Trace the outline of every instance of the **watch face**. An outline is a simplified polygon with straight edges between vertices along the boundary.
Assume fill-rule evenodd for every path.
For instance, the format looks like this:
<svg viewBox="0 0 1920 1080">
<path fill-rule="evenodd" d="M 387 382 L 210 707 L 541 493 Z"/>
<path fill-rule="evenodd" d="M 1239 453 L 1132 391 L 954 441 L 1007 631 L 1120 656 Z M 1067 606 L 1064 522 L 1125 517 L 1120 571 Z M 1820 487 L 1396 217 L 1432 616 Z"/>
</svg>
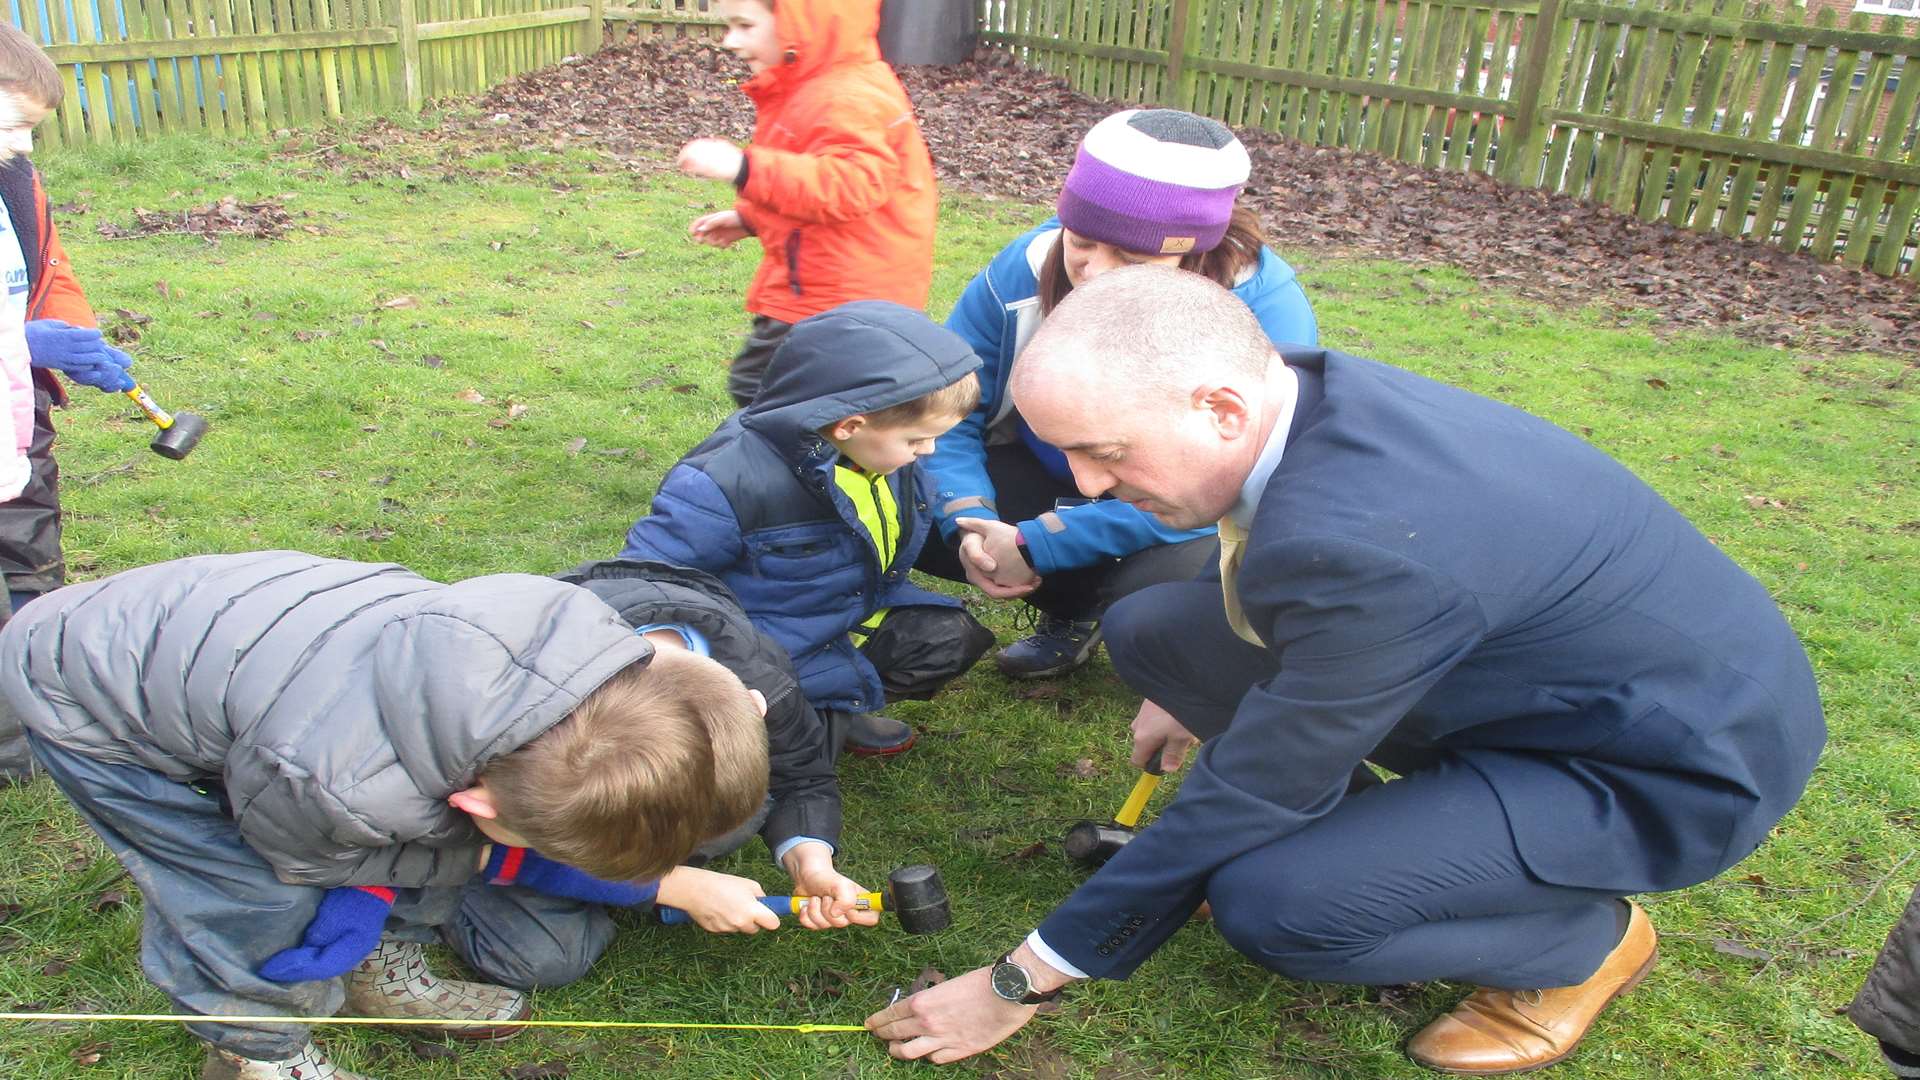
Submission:
<svg viewBox="0 0 1920 1080">
<path fill-rule="evenodd" d="M 1003 962 L 995 965 L 991 970 L 991 985 L 994 992 L 1006 1000 L 1018 1002 L 1030 992 L 1030 982 L 1024 969 L 1011 962 Z"/>
</svg>

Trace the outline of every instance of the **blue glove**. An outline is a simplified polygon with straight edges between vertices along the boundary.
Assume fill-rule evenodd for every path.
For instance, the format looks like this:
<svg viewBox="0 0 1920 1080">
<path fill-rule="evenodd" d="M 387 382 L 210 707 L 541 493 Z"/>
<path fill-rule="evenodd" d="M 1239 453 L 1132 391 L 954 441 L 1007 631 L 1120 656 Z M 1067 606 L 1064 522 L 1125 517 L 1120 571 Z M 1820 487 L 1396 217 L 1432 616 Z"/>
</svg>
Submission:
<svg viewBox="0 0 1920 1080">
<path fill-rule="evenodd" d="M 330 979 L 350 972 L 377 947 L 396 894 L 390 889 L 375 887 L 341 887 L 327 890 L 304 934 L 300 945 L 280 951 L 267 959 L 257 971 L 264 978 L 275 982 L 290 983 Z"/>
<path fill-rule="evenodd" d="M 657 896 L 658 883 L 613 882 L 595 877 L 573 867 L 546 858 L 533 849 L 494 844 L 483 874 L 488 883 L 496 885 L 519 885 L 550 895 L 604 904 L 628 907 L 650 902 Z"/>
<path fill-rule="evenodd" d="M 77 327 L 56 319 L 42 319 L 25 323 L 25 332 L 32 366 L 60 370 L 72 381 L 108 392 L 122 392 L 133 389 L 136 384 L 128 372 L 132 359 L 127 353 L 107 343 L 97 328 Z"/>
</svg>

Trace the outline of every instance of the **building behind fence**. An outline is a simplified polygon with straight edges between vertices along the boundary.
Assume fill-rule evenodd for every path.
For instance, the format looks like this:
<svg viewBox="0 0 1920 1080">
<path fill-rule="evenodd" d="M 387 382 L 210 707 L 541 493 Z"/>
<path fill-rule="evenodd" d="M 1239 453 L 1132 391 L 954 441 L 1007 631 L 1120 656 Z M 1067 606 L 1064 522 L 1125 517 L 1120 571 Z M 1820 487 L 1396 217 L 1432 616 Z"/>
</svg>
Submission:
<svg viewBox="0 0 1920 1080">
<path fill-rule="evenodd" d="M 1920 0 L 1859 0 L 1844 19 L 1822 0 L 1810 11 L 1783 0 L 1519 0 L 978 0 L 983 41 L 1063 78 L 1088 95 L 1173 105 L 1242 126 L 1551 189 L 1696 232 L 1740 236 L 1891 275 L 1920 276 L 1915 233 L 1920 211 L 1920 18 L 1903 18 Z M 42 131 L 51 144 L 121 141 L 152 131 L 264 132 L 325 118 L 418 107 L 427 99 L 481 92 L 507 78 L 600 48 L 606 24 L 708 35 L 719 21 L 699 0 L 88 0 L 11 0 L 13 19 L 47 48 L 68 79 L 68 98 Z"/>
</svg>

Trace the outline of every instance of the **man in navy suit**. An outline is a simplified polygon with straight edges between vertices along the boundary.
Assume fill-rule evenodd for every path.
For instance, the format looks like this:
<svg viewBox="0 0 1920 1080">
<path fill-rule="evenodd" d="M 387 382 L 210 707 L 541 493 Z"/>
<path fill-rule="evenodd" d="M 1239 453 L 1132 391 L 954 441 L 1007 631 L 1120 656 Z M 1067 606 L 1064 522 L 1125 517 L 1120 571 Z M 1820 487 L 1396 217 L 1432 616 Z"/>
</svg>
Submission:
<svg viewBox="0 0 1920 1080">
<path fill-rule="evenodd" d="M 1076 978 L 1124 978 L 1208 900 L 1221 934 L 1256 963 L 1296 979 L 1382 984 L 1442 979 L 1476 983 L 1477 992 L 1412 1038 L 1409 1055 L 1439 1070 L 1486 1076 L 1545 1066 L 1571 1053 L 1601 1009 L 1653 967 L 1656 935 L 1630 894 L 1680 888 L 1712 878 L 1752 852 L 1803 791 L 1825 737 L 1817 691 L 1805 653 L 1766 591 L 1629 471 L 1576 437 L 1516 409 L 1383 365 L 1330 351 L 1277 351 L 1218 285 L 1162 267 L 1120 269 L 1074 291 L 1030 344 L 1012 378 L 1016 405 L 1038 435 L 1064 450 L 1084 494 L 1121 498 L 1180 528 L 1220 522 L 1223 578 L 1150 587 L 1110 611 L 1107 642 L 1116 670 L 1147 699 L 1134 723 L 1135 761 L 1178 765 L 1194 741 L 1205 743 L 1179 793 L 1162 815 L 999 962 L 920 993 L 868 1019 L 896 1057 L 953 1061 L 995 1045 L 1029 1020 L 1035 1004 Z M 1384 784 L 1356 768 L 1366 760 L 1401 776 Z"/>
</svg>

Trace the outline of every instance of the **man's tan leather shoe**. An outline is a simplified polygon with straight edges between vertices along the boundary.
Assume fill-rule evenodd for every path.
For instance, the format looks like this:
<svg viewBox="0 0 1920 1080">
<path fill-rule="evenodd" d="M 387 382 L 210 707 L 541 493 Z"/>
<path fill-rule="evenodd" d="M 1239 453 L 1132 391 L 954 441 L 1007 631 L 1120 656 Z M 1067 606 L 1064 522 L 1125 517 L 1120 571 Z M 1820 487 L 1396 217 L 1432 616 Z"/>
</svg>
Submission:
<svg viewBox="0 0 1920 1080">
<path fill-rule="evenodd" d="M 1657 956 L 1657 936 L 1643 910 L 1632 903 L 1627 933 L 1588 980 L 1578 985 L 1551 989 L 1516 991 L 1479 989 L 1448 1014 L 1429 1024 L 1408 1043 L 1407 1053 L 1420 1064 L 1448 1073 L 1483 1077 L 1526 1071 L 1551 1065 L 1571 1054 L 1588 1030 L 1593 1020 L 1613 999 L 1639 983 L 1651 969 Z"/>
</svg>

